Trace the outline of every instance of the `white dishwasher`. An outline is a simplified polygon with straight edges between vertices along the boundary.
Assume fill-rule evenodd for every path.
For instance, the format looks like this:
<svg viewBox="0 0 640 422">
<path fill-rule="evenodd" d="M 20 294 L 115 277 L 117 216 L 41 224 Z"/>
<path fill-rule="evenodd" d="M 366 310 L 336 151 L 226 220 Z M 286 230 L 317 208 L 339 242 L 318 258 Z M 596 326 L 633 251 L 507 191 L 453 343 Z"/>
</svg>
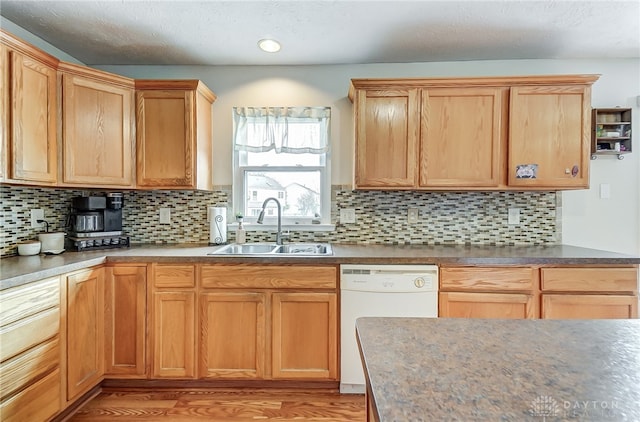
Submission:
<svg viewBox="0 0 640 422">
<path fill-rule="evenodd" d="M 438 316 L 438 267 L 434 265 L 341 265 L 341 317 L 341 366 L 340 393 L 365 393 L 365 378 L 355 335 L 355 320 L 360 317 L 430 317 L 434 318 Z"/>
</svg>

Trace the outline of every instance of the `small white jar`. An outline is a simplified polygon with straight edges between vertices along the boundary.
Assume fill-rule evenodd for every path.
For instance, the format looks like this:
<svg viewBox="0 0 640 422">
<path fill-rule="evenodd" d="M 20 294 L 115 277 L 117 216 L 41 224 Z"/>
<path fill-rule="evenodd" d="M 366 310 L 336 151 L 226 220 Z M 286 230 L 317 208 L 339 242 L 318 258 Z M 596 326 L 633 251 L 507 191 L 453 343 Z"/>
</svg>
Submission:
<svg viewBox="0 0 640 422">
<path fill-rule="evenodd" d="M 36 240 L 30 240 L 22 242 L 17 244 L 18 254 L 21 256 L 30 256 L 39 254 L 41 249 L 41 242 Z"/>
</svg>

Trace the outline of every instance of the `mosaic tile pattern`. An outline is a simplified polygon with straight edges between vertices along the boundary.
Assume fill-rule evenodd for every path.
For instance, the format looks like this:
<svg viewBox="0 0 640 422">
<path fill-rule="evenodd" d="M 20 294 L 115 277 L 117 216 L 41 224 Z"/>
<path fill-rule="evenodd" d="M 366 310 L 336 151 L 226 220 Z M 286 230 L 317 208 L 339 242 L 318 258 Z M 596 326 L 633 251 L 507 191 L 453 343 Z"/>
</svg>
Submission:
<svg viewBox="0 0 640 422">
<path fill-rule="evenodd" d="M 0 256 L 17 255 L 17 243 L 25 240 L 36 239 L 38 234 L 44 231 L 39 228 L 31 228 L 30 209 L 44 209 L 44 218 L 49 224 L 49 231 L 54 232 L 64 231 L 72 197 L 82 195 L 83 191 L 79 190 L 26 187 L 0 186 L 0 197 L 1 201 L 0 212 Z"/>
<path fill-rule="evenodd" d="M 559 205 L 559 194 L 551 192 L 399 192 L 354 191 L 347 186 L 332 186 L 331 222 L 337 226 L 334 232 L 291 232 L 288 240 L 294 242 L 315 242 L 389 244 L 468 244 L 513 245 L 555 244 L 560 242 Z M 231 209 L 231 186 L 220 186 L 213 192 L 173 191 L 124 191 L 123 225 L 133 244 L 148 243 L 208 243 L 209 235 L 206 212 L 209 206 L 221 206 Z M 1 186 L 0 226 L 2 230 L 0 240 L 1 256 L 16 255 L 16 242 L 35 238 L 39 231 L 30 227 L 30 209 L 44 208 L 46 220 L 50 222 L 52 231 L 58 231 L 64 228 L 72 197 L 91 193 L 87 190 Z M 274 241 L 274 232 L 247 232 L 247 242 Z M 356 224 L 344 224 L 339 221 L 340 208 L 354 208 L 356 212 Z M 507 225 L 507 212 L 510 207 L 521 208 L 521 224 Z M 171 208 L 171 224 L 159 224 L 159 208 Z M 419 208 L 419 223 L 409 226 L 407 219 L 408 208 Z M 228 240 L 232 243 L 235 239 L 233 231 L 229 231 Z"/>
<path fill-rule="evenodd" d="M 132 243 L 153 243 L 157 244 L 168 243 L 207 243 L 209 239 L 209 224 L 207 220 L 207 210 L 209 206 L 225 207 L 230 208 L 228 203 L 231 196 L 231 187 L 227 189 L 221 188 L 212 192 L 190 191 L 135 191 L 124 193 L 125 204 L 123 208 L 123 228 L 130 237 Z M 159 208 L 169 208 L 171 213 L 171 224 L 159 224 Z"/>
</svg>

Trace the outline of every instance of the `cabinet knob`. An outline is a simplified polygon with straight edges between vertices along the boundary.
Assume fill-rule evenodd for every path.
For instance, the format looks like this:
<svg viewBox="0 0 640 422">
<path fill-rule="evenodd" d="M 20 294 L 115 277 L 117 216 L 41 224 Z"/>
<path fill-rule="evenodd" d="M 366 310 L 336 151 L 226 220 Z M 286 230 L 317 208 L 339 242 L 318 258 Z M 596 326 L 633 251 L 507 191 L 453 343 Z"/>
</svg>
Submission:
<svg viewBox="0 0 640 422">
<path fill-rule="evenodd" d="M 565 174 L 569 175 L 569 173 L 572 177 L 576 177 L 578 175 L 579 171 L 579 166 L 577 165 L 575 165 L 571 168 L 565 168 Z"/>
</svg>

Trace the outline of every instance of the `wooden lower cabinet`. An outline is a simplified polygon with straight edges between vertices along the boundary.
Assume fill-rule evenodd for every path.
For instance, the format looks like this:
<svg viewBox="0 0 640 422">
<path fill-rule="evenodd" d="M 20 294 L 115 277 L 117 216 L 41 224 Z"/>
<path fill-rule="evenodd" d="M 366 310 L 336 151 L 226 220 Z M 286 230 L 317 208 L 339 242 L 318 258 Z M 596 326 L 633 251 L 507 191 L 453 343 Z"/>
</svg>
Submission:
<svg viewBox="0 0 640 422">
<path fill-rule="evenodd" d="M 537 318 L 538 314 L 534 292 L 538 279 L 538 272 L 536 268 L 528 267 L 475 267 L 471 266 L 451 267 L 442 266 L 440 272 L 439 317 L 469 318 L 524 319 Z"/>
<path fill-rule="evenodd" d="M 202 293 L 200 299 L 200 359 L 199 378 L 264 378 L 265 374 L 266 336 L 266 306 L 268 294 L 263 292 L 217 292 L 213 293 Z"/>
<path fill-rule="evenodd" d="M 105 292 L 105 378 L 142 378 L 146 376 L 146 265 L 118 265 L 106 267 Z"/>
<path fill-rule="evenodd" d="M 48 420 L 60 411 L 66 401 L 62 397 L 62 381 L 61 358 L 62 354 L 60 329 L 61 311 L 61 282 L 59 277 L 53 277 L 0 291 L 0 420 L 14 422 Z"/>
<path fill-rule="evenodd" d="M 529 319 L 536 318 L 536 309 L 533 295 L 512 293 L 480 293 L 458 292 L 442 292 L 439 296 L 439 317 L 468 318 L 486 318 L 509 319 Z"/>
<path fill-rule="evenodd" d="M 195 330 L 196 316 L 195 299 L 196 293 L 192 291 L 162 291 L 153 293 L 153 356 L 152 377 L 187 378 L 195 378 L 196 374 L 195 361 Z"/>
<path fill-rule="evenodd" d="M 559 267 L 541 268 L 541 277 L 542 301 L 541 317 L 547 319 L 621 319 L 638 318 L 638 267 L 609 267 L 593 266 L 591 267 Z"/>
<path fill-rule="evenodd" d="M 61 407 L 60 389 L 61 377 L 60 368 L 56 370 L 9 399 L 4 401 L 0 405 L 0 421 L 7 422 L 45 421 L 56 415 L 60 411 Z"/>
<path fill-rule="evenodd" d="M 103 267 L 99 267 L 75 272 L 66 276 L 67 294 L 66 324 L 67 336 L 67 400 L 71 402 L 95 386 L 102 380 L 104 373 L 104 277 L 105 271 Z"/>
<path fill-rule="evenodd" d="M 274 379 L 283 378 L 308 378 L 337 379 L 337 295 L 333 293 L 283 293 L 275 292 L 272 298 L 272 375 Z"/>
<path fill-rule="evenodd" d="M 199 378 L 326 381 L 338 380 L 338 357 L 337 266 L 289 265 L 212 264 L 199 267 L 200 290 L 199 295 L 200 306 L 199 317 Z"/>
<path fill-rule="evenodd" d="M 638 296 L 608 295 L 588 295 L 566 294 L 544 294 L 542 297 L 542 318 L 547 319 L 629 319 L 638 317 Z"/>
<path fill-rule="evenodd" d="M 151 264 L 149 285 L 151 293 L 150 325 L 152 354 L 151 371 L 151 378 L 184 378 L 191 379 L 196 377 L 196 291 L 195 264 Z"/>
</svg>

